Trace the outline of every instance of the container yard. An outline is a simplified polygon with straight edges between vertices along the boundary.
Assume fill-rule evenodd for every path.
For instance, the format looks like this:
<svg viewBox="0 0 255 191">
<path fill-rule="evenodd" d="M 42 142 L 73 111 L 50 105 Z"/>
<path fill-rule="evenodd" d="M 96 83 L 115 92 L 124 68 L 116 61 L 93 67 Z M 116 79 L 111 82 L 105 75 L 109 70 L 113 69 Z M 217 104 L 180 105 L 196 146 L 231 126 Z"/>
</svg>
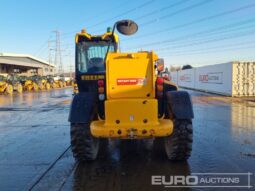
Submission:
<svg viewBox="0 0 255 191">
<path fill-rule="evenodd" d="M 198 0 L 181 0 L 165 1 L 161 0 L 97 1 L 87 2 L 80 0 L 74 2 L 65 0 L 45 1 L 10 1 L 1 1 L 0 12 L 1 29 L 0 35 L 0 191 L 185 191 L 255 191 L 255 41 L 255 2 L 251 0 L 242 1 Z"/>
<path fill-rule="evenodd" d="M 187 88 L 225 95 L 229 96 L 238 97 L 243 97 L 248 96 L 255 97 L 255 62 L 230 62 L 228 63 L 211 65 L 173 72 L 170 74 L 172 81 L 180 86 L 180 87 Z"/>
</svg>

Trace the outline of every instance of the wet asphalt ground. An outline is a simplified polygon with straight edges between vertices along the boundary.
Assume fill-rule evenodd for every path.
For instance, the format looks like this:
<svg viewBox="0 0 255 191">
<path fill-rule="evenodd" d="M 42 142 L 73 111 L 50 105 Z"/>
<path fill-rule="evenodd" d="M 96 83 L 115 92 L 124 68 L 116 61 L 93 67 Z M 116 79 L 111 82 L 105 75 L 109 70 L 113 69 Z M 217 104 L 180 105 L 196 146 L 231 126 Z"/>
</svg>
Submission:
<svg viewBox="0 0 255 191">
<path fill-rule="evenodd" d="M 70 102 L 72 98 L 72 88 L 63 89 L 32 93 L 15 94 L 12 96 L 0 95 L 0 191 L 40 190 L 44 191 L 51 190 L 64 190 L 68 191 L 93 190 L 121 191 L 130 190 L 135 191 L 158 190 L 255 190 L 254 187 L 250 188 L 166 188 L 161 185 L 151 185 L 151 176 L 156 175 L 170 176 L 175 175 L 192 175 L 192 173 L 255 173 L 255 102 L 243 99 L 231 98 L 193 91 L 189 91 L 193 99 L 195 117 L 193 121 L 194 131 L 194 139 L 192 157 L 186 162 L 171 162 L 167 160 L 165 154 L 156 149 L 148 150 L 141 142 L 131 141 L 111 141 L 107 149 L 101 151 L 98 158 L 95 162 L 80 164 L 75 163 L 70 150 L 69 124 L 67 120 Z M 254 186 L 255 176 L 251 175 L 250 184 Z"/>
</svg>

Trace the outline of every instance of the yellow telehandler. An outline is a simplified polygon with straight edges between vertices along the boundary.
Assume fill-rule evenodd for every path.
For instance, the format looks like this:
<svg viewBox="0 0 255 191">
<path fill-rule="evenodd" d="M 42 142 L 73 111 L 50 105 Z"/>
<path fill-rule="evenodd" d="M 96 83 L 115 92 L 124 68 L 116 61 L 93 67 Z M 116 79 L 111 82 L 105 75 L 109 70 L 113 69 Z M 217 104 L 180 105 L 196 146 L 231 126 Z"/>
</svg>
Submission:
<svg viewBox="0 0 255 191">
<path fill-rule="evenodd" d="M 76 34 L 75 40 L 76 44 L 76 72 L 75 76 L 79 92 L 74 95 L 69 115 L 69 120 L 71 127 L 71 146 L 73 154 L 76 160 L 80 161 L 95 160 L 98 154 L 99 149 L 109 138 L 114 139 L 148 139 L 161 142 L 167 157 L 171 160 L 185 160 L 189 158 L 192 148 L 192 127 L 193 109 L 191 100 L 189 94 L 185 91 L 179 91 L 177 86 L 159 75 L 164 69 L 162 59 L 158 59 L 157 54 L 152 51 L 130 52 L 119 52 L 118 47 L 118 36 L 114 32 L 116 28 L 119 33 L 126 35 L 133 35 L 138 29 L 137 24 L 130 20 L 123 20 L 115 23 L 112 31 L 108 30 L 105 34 L 97 36 L 91 35 L 84 30 Z"/>
</svg>

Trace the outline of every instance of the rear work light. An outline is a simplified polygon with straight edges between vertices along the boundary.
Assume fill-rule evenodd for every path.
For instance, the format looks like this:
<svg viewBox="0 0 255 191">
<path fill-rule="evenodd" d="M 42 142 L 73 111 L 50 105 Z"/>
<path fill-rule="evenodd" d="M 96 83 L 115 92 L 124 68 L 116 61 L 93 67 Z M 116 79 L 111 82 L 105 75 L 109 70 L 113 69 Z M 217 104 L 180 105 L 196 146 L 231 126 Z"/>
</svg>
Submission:
<svg viewBox="0 0 255 191">
<path fill-rule="evenodd" d="M 164 79 L 160 77 L 158 77 L 157 79 L 157 83 L 156 81 L 157 85 L 163 85 L 164 81 Z"/>
<path fill-rule="evenodd" d="M 160 77 L 158 77 L 156 81 L 157 89 L 156 93 L 158 98 L 162 98 L 163 96 L 163 89 L 164 79 Z"/>
</svg>

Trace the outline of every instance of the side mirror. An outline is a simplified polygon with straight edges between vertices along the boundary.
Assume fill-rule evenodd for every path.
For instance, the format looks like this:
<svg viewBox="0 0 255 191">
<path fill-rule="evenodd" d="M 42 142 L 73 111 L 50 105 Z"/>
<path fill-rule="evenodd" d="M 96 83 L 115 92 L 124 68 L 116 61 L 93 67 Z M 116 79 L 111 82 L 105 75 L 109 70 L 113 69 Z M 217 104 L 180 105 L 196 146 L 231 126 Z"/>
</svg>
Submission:
<svg viewBox="0 0 255 191">
<path fill-rule="evenodd" d="M 160 73 L 161 72 L 164 70 L 164 59 L 158 59 L 157 62 L 157 69 Z"/>
<path fill-rule="evenodd" d="M 138 26 L 134 21 L 130 20 L 122 20 L 115 23 L 115 24 L 118 31 L 120 33 L 124 35 L 131 35 L 137 32 L 138 28 Z"/>
</svg>

